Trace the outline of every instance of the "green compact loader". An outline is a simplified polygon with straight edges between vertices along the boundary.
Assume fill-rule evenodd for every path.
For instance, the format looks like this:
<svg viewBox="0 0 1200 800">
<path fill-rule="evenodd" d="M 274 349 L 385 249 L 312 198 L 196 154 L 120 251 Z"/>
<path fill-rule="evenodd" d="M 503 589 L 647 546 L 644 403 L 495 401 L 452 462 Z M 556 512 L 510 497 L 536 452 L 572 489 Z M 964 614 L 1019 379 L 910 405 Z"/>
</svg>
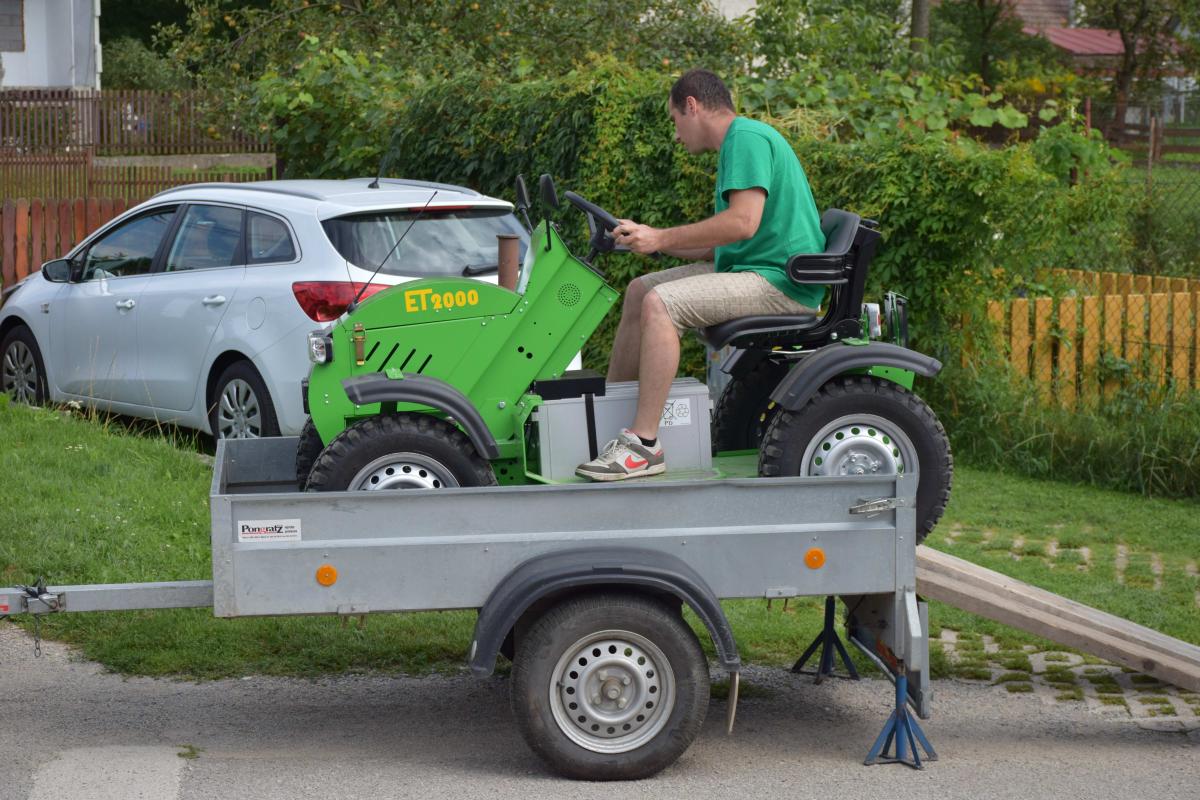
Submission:
<svg viewBox="0 0 1200 800">
<path fill-rule="evenodd" d="M 309 334 L 309 349 L 314 365 L 303 389 L 310 420 L 301 436 L 297 454 L 297 481 L 309 491 L 326 491 L 554 483 L 536 470 L 539 429 L 530 418 L 546 400 L 585 396 L 604 396 L 604 379 L 566 369 L 619 297 L 595 264 L 599 255 L 622 251 L 609 233 L 619 224 L 611 214 L 569 191 L 564 198 L 586 215 L 591 234 L 588 258 L 572 256 L 550 218 L 530 226 L 525 182 L 517 178 L 517 207 L 531 232 L 513 289 L 462 277 L 420 279 L 389 288 L 353 306 L 331 327 Z M 712 476 L 757 474 L 763 476 L 886 475 L 918 470 L 917 535 L 923 539 L 942 514 L 949 495 L 952 461 L 945 432 L 928 406 L 911 391 L 915 375 L 935 376 L 941 364 L 908 348 L 905 298 L 889 292 L 882 307 L 862 302 L 867 269 L 880 237 L 875 222 L 832 208 L 821 217 L 828 244 L 824 253 L 793 255 L 787 267 L 792 281 L 831 287 L 823 314 L 745 317 L 699 331 L 709 347 L 733 350 L 722 369 L 731 377 L 715 406 L 711 425 Z M 540 184 L 543 205 L 559 209 L 554 183 L 543 174 Z M 671 480 L 669 449 L 667 474 L 653 480 Z"/>
</svg>

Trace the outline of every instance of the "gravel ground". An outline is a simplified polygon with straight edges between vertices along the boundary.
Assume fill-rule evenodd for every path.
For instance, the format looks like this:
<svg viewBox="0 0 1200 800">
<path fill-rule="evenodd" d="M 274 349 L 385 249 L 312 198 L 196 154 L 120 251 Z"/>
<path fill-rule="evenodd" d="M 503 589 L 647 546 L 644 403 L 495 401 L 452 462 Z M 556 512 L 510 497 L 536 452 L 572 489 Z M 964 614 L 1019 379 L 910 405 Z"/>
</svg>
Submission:
<svg viewBox="0 0 1200 800">
<path fill-rule="evenodd" d="M 505 678 L 337 676 L 315 681 L 256 677 L 203 683 L 118 677 L 72 657 L 66 647 L 49 642 L 41 659 L 34 659 L 31 640 L 18 628 L 0 621 L 0 800 L 55 800 L 273 798 L 333 796 L 340 800 L 400 798 L 567 798 L 652 797 L 656 800 L 714 798 L 1009 798 L 1194 800 L 1200 793 L 1200 731 L 1195 720 L 1134 720 L 1122 709 L 1108 713 L 991 687 L 951 681 L 935 682 L 934 717 L 923 725 L 941 759 L 919 773 L 897 765 L 862 767 L 861 761 L 887 716 L 892 689 L 884 680 L 812 684 L 810 678 L 775 669 L 749 668 L 742 679 L 759 690 L 741 701 L 734 736 L 722 732 L 726 703 L 714 699 L 701 737 L 677 763 L 654 779 L 624 785 L 573 783 L 546 773 L 515 732 L 508 706 Z"/>
</svg>

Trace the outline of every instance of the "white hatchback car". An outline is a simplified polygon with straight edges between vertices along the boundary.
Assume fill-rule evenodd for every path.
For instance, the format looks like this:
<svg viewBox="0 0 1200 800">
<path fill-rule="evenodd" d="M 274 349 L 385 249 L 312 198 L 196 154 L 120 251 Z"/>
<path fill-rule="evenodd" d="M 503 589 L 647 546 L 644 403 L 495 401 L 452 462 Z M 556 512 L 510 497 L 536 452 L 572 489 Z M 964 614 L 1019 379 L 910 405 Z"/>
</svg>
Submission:
<svg viewBox="0 0 1200 800">
<path fill-rule="evenodd" d="M 460 186 L 413 181 L 356 179 L 275 181 L 243 184 L 195 184 L 162 192 L 99 229 L 60 260 L 49 262 L 14 289 L 0 310 L 0 389 L 21 403 L 78 401 L 118 413 L 176 423 L 225 438 L 297 434 L 305 423 L 300 382 L 308 375 L 307 332 L 338 317 L 360 291 L 366 296 L 394 284 L 425 276 L 495 276 L 498 234 L 519 235 L 522 258 L 529 237 L 508 203 Z"/>
</svg>

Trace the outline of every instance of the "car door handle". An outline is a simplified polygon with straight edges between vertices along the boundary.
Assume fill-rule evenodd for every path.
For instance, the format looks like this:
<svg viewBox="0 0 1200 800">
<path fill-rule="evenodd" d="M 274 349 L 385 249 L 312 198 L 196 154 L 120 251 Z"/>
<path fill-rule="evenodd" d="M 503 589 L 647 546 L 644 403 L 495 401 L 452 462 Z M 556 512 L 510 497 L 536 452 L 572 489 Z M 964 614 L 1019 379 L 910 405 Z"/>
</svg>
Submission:
<svg viewBox="0 0 1200 800">
<path fill-rule="evenodd" d="M 129 310 L 134 308 L 137 302 L 133 299 L 127 299 L 125 300 L 116 302 L 116 308 L 124 310 Z"/>
<path fill-rule="evenodd" d="M 222 295 L 216 295 L 212 296 L 202 298 L 202 303 L 207 306 L 218 306 L 223 304 L 226 302 L 226 298 Z"/>
</svg>

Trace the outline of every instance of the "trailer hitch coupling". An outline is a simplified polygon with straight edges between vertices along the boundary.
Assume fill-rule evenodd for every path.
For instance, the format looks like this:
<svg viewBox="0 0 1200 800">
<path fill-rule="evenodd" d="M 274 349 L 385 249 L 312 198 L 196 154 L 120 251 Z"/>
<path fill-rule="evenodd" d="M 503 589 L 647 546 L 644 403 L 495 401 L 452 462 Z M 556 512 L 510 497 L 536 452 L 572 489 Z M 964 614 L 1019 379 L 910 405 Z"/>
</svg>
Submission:
<svg viewBox="0 0 1200 800">
<path fill-rule="evenodd" d="M 50 593 L 47 588 L 45 579 L 41 578 L 34 586 L 17 585 L 16 588 L 23 592 L 24 608 L 19 610 L 36 615 L 57 612 L 65 609 L 65 601 L 62 594 Z"/>
</svg>

